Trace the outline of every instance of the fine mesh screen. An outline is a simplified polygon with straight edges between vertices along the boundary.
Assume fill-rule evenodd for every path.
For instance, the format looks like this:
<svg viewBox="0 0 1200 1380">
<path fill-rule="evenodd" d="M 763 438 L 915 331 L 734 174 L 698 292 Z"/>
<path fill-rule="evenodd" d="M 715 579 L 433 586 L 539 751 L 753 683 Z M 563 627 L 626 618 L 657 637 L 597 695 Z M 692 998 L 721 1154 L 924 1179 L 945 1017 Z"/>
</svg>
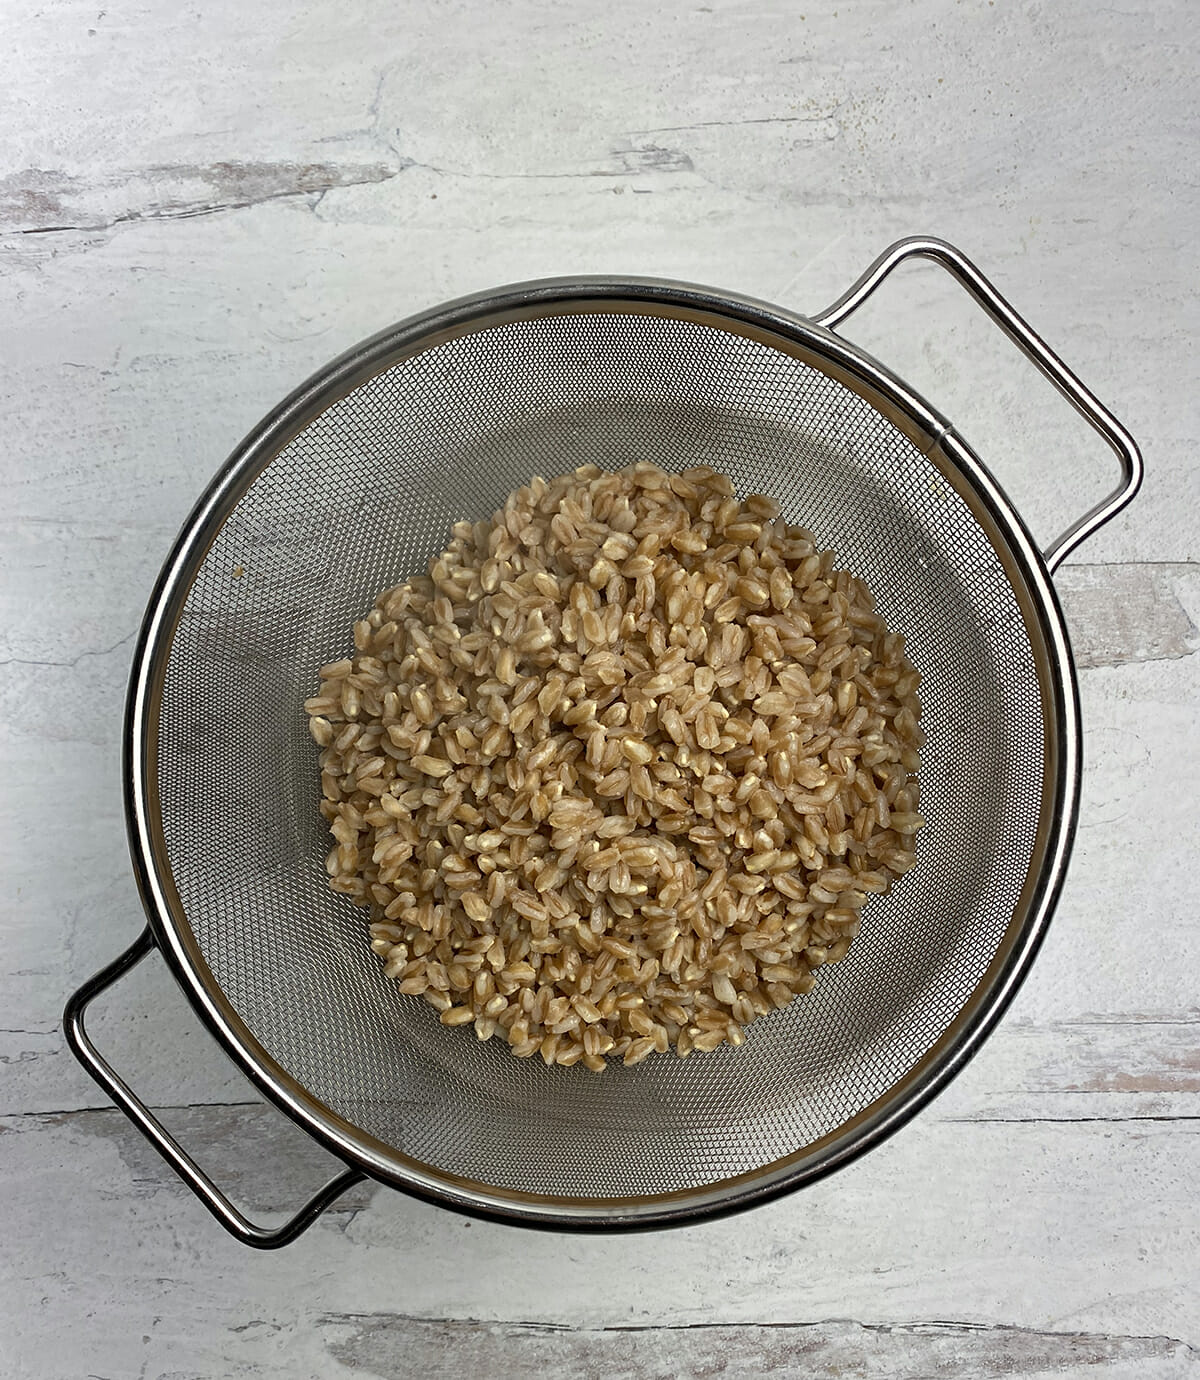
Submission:
<svg viewBox="0 0 1200 1380">
<path fill-rule="evenodd" d="M 835 1131 L 907 1074 L 960 1012 L 1011 925 L 1029 869 L 1042 806 L 1043 712 L 1033 650 L 1009 581 L 982 527 L 936 467 L 870 403 L 794 355 L 713 324 L 623 309 L 529 318 L 464 334 L 395 365 L 330 406 L 275 458 L 238 503 L 198 571 L 171 649 L 161 704 L 159 782 L 166 853 L 184 911 L 216 980 L 256 1038 L 289 1074 L 340 1116 L 429 1168 L 492 1188 L 594 1199 L 686 1190 L 760 1168 Z M 821 973 L 814 993 L 750 1026 L 746 1045 L 680 1061 L 670 1054 L 602 1075 L 513 1059 L 503 1043 L 444 1028 L 424 1001 L 400 996 L 367 946 L 366 915 L 327 890 L 316 752 L 301 704 L 317 687 L 316 668 L 351 648 L 350 627 L 382 589 L 419 570 L 445 543 L 453 520 L 487 516 L 517 484 L 588 462 L 614 468 L 648 457 L 673 470 L 705 461 L 728 473 L 739 492 L 768 492 L 868 583 L 923 674 L 924 758 L 919 866 L 885 898 L 874 898 L 846 961 Z"/>
</svg>

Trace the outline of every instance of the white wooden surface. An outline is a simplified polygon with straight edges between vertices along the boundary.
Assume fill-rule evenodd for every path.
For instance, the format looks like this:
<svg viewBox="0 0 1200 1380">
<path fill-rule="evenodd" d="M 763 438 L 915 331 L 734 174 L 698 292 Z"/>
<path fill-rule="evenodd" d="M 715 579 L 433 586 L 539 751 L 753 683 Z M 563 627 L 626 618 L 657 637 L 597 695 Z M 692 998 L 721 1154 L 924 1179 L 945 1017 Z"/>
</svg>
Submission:
<svg viewBox="0 0 1200 1380">
<path fill-rule="evenodd" d="M 3 1203 L 0 1373 L 17 1377 L 498 1375 L 1192 1376 L 1200 1373 L 1200 942 L 1196 928 L 1200 608 L 1196 474 L 1196 27 L 1190 0 L 1131 0 L 1117 8 L 960 0 L 553 4 L 541 0 L 177 5 L 166 0 L 61 0 L 0 11 L 0 456 L 2 460 L 0 1128 Z M 946 1095 L 890 1143 L 841 1175 L 777 1205 L 717 1224 L 625 1239 L 536 1235 L 465 1221 L 383 1190 L 353 1194 L 291 1249 L 262 1257 L 229 1242 L 67 1056 L 57 1023 L 65 994 L 133 938 L 141 919 L 124 851 L 117 769 L 119 717 L 131 639 L 164 548 L 219 460 L 270 405 L 326 359 L 391 320 L 465 291 L 531 276 L 606 271 L 681 276 L 815 311 L 898 235 L 934 232 L 961 243 L 1142 441 L 1149 471 L 1142 497 L 1059 577 L 1080 663 L 1088 755 L 1081 827 L 1068 887 L 1034 974 L 983 1053 Z M 1113 468 L 1083 426 L 931 270 L 916 269 L 852 330 L 962 425 L 1044 539 L 1105 490 Z M 246 1205 L 284 1210 L 327 1168 L 322 1154 L 254 1100 L 150 961 L 92 1023 L 114 1060 Z"/>
</svg>

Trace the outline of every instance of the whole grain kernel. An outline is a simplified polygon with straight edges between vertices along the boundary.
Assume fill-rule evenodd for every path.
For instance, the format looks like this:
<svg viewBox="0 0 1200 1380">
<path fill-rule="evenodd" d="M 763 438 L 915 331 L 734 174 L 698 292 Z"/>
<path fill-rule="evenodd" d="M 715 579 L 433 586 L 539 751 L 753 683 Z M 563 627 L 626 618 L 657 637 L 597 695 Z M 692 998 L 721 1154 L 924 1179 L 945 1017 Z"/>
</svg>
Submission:
<svg viewBox="0 0 1200 1380">
<path fill-rule="evenodd" d="M 372 913 L 367 940 L 404 996 L 423 998 L 447 1027 L 471 1025 L 476 1039 L 504 1038 L 514 1056 L 602 1073 L 612 1060 L 633 1067 L 654 1054 L 698 1055 L 745 1041 L 745 1026 L 813 989 L 818 968 L 841 960 L 860 930 L 862 907 L 915 865 L 919 829 L 920 677 L 863 585 L 764 495 L 737 499 L 727 478 L 700 465 L 672 477 L 648 461 L 614 474 L 591 467 L 515 490 L 489 521 L 459 523 L 425 573 L 385 592 L 353 629 L 356 654 L 321 667 L 319 691 L 304 704 L 320 759 L 324 814 L 334 840 L 325 862 L 332 888 Z"/>
</svg>

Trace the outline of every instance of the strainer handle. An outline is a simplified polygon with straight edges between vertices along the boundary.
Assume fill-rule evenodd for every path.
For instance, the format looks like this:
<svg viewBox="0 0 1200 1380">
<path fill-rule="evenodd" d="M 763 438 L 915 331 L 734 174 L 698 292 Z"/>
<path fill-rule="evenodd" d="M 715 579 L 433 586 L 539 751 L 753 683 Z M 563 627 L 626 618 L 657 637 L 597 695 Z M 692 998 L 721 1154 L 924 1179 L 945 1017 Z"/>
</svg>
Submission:
<svg viewBox="0 0 1200 1380">
<path fill-rule="evenodd" d="M 360 1170 L 348 1168 L 329 1181 L 287 1221 L 274 1229 L 260 1226 L 248 1219 L 214 1183 L 130 1089 L 96 1049 L 85 1029 L 84 1014 L 90 1003 L 157 947 L 148 926 L 131 946 L 87 982 L 69 999 L 64 1014 L 64 1030 L 69 1046 L 83 1066 L 227 1231 L 246 1245 L 266 1249 L 281 1247 L 296 1239 L 343 1192 L 366 1177 Z"/>
<path fill-rule="evenodd" d="M 900 240 L 884 251 L 857 281 L 829 307 L 811 319 L 832 331 L 863 305 L 894 269 L 912 257 L 932 260 L 950 273 L 1026 356 L 1089 423 L 1114 451 L 1122 469 L 1121 483 L 1108 496 L 1085 513 L 1049 546 L 1044 555 L 1048 568 L 1053 572 L 1070 552 L 1125 507 L 1135 495 L 1142 480 L 1143 464 L 1139 449 L 1125 428 L 1049 347 L 965 255 L 951 244 L 936 238 L 912 237 Z"/>
</svg>

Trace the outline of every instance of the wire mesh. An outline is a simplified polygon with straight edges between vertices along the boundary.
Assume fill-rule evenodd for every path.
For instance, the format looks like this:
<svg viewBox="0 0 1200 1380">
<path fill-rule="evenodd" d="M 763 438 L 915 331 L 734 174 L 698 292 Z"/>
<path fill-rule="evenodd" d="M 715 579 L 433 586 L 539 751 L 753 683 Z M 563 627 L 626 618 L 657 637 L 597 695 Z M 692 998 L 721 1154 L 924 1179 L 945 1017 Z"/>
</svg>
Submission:
<svg viewBox="0 0 1200 1380">
<path fill-rule="evenodd" d="M 954 1022 L 1011 927 L 1031 866 L 1043 807 L 1044 709 L 1031 636 L 992 541 L 956 488 L 884 414 L 798 352 L 711 322 L 618 309 L 562 312 L 464 331 L 384 370 L 331 404 L 274 457 L 236 505 L 196 572 L 171 648 L 159 711 L 158 777 L 165 854 L 185 915 L 216 981 L 256 1038 L 289 1074 L 334 1112 L 402 1154 L 480 1187 L 592 1201 L 696 1189 L 758 1169 L 833 1133 L 895 1086 Z M 514 1059 L 503 1044 L 444 1027 L 421 999 L 402 997 L 368 948 L 367 916 L 326 889 L 318 765 L 301 704 L 316 688 L 316 668 L 349 650 L 351 625 L 381 590 L 418 571 L 445 543 L 453 520 L 486 516 L 520 483 L 590 463 L 614 469 L 644 458 L 674 470 L 708 462 L 728 474 L 739 492 L 769 492 L 870 586 L 922 674 L 924 756 L 919 866 L 886 897 L 871 898 L 862 932 L 842 964 L 822 972 L 814 993 L 751 1025 L 745 1045 L 679 1061 L 671 1054 L 602 1075 Z"/>
</svg>

